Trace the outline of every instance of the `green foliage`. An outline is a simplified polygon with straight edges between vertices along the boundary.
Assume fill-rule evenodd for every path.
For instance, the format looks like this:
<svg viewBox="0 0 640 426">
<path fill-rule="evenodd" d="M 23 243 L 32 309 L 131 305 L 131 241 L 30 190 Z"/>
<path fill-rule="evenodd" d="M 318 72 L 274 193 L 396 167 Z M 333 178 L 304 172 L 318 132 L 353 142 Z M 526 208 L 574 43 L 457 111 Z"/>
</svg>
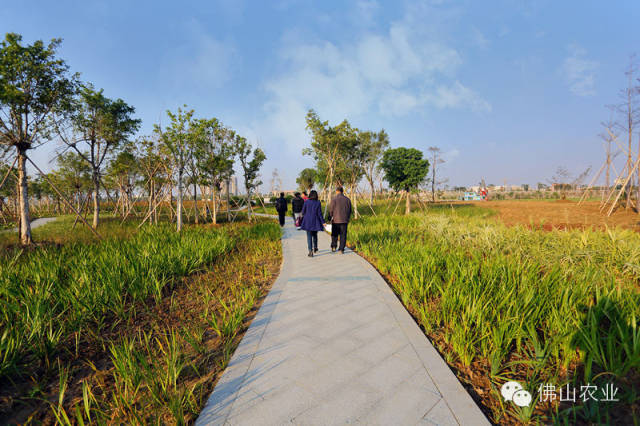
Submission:
<svg viewBox="0 0 640 426">
<path fill-rule="evenodd" d="M 248 195 L 254 189 L 261 185 L 262 181 L 258 180 L 259 172 L 260 168 L 266 157 L 265 153 L 259 148 L 253 149 L 251 145 L 247 142 L 246 138 L 236 135 L 235 140 L 235 149 L 242 167 L 245 185 Z M 250 159 L 250 157 L 253 151 L 253 155 Z"/>
<path fill-rule="evenodd" d="M 312 168 L 305 168 L 300 172 L 298 177 L 296 178 L 296 182 L 299 186 L 302 191 L 309 191 L 313 188 L 317 178 L 317 171 Z"/>
<path fill-rule="evenodd" d="M 111 239 L 95 245 L 69 244 L 59 249 L 42 250 L 21 260 L 3 262 L 0 267 L 0 333 L 6 336 L 0 349 L 0 375 L 19 371 L 23 362 L 44 362 L 58 349 L 62 338 L 75 331 L 83 330 L 91 324 L 99 331 L 105 315 L 126 316 L 127 306 L 136 301 L 141 301 L 152 295 L 160 296 L 176 277 L 189 275 L 233 248 L 236 241 L 222 230 L 190 229 L 181 234 L 171 233 L 168 226 L 163 226 L 145 229 L 129 240 Z"/>
<path fill-rule="evenodd" d="M 601 386 L 613 381 L 620 389 L 618 403 L 578 404 L 567 412 L 548 411 L 545 418 L 533 419 L 531 410 L 507 412 L 495 408 L 494 421 L 505 415 L 518 417 L 521 421 L 606 423 L 613 410 L 626 410 L 631 422 L 631 407 L 639 391 L 637 377 L 640 367 L 640 294 L 636 288 L 640 273 L 636 266 L 640 260 L 640 238 L 632 231 L 559 231 L 547 232 L 517 227 L 509 227 L 444 207 L 438 214 L 429 213 L 407 217 L 386 216 L 368 217 L 350 227 L 350 241 L 376 264 L 380 271 L 393 277 L 391 281 L 395 291 L 431 337 L 435 336 L 442 352 L 465 366 L 487 365 L 489 379 L 496 390 L 492 398 L 501 399 L 498 391 L 502 383 L 510 379 L 526 383 L 536 399 L 535 391 L 540 383 L 553 383 L 558 387 L 568 382 L 577 387 L 589 383 Z"/>
<path fill-rule="evenodd" d="M 381 159 L 383 154 L 389 145 L 389 136 L 383 128 L 380 132 L 372 132 L 368 131 L 360 133 L 361 141 L 365 155 L 363 169 L 364 167 L 364 173 L 371 187 L 372 196 L 374 191 L 374 181 L 376 177 Z"/>
<path fill-rule="evenodd" d="M 202 182 L 219 189 L 221 184 L 233 175 L 234 153 L 233 141 L 235 134 L 229 129 L 224 127 L 216 118 L 211 119 L 204 119 L 198 120 L 195 124 L 195 134 L 194 153 L 195 165 L 202 173 Z"/>
<path fill-rule="evenodd" d="M 395 191 L 407 191 L 416 190 L 420 184 L 424 183 L 429 169 L 429 161 L 423 158 L 423 153 L 415 148 L 409 148 L 399 147 L 401 148 L 389 149 L 385 151 L 382 158 L 381 167 L 384 171 L 385 175 L 385 179 Z"/>
<path fill-rule="evenodd" d="M 41 39 L 30 45 L 22 46 L 22 36 L 14 33 L 7 33 L 4 40 L 0 44 L 0 115 L 0 144 L 15 146 L 22 151 L 26 151 L 35 143 L 42 142 L 43 138 L 48 138 L 59 118 L 67 111 L 77 83 L 77 76 L 69 76 L 69 68 L 65 61 L 56 57 L 56 52 L 61 42 L 61 39 L 54 39 L 46 46 Z"/>
<path fill-rule="evenodd" d="M 193 120 L 194 110 L 184 110 L 180 107 L 175 114 L 170 111 L 166 111 L 171 123 L 163 129 L 158 125 L 154 125 L 154 131 L 158 136 L 164 150 L 169 155 L 179 174 L 183 173 L 192 153 L 192 149 L 194 136 L 193 128 L 194 124 Z"/>
</svg>

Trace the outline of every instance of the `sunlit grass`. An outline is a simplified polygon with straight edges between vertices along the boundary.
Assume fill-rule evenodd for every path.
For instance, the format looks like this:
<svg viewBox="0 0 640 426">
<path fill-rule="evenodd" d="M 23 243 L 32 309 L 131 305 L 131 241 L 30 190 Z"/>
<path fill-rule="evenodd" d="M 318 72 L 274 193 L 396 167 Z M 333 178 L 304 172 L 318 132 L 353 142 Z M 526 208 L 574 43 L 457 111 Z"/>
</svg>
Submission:
<svg viewBox="0 0 640 426">
<path fill-rule="evenodd" d="M 486 403 L 494 410 L 494 421 L 506 415 L 526 422 L 544 415 L 546 420 L 576 418 L 592 422 L 607 422 L 614 410 L 622 419 L 639 418 L 638 413 L 632 413 L 632 406 L 640 389 L 637 382 L 640 366 L 640 300 L 638 284 L 640 277 L 640 236 L 630 231 L 560 231 L 546 232 L 518 227 L 509 228 L 495 221 L 480 217 L 472 209 L 458 208 L 446 212 L 446 206 L 405 217 L 382 215 L 364 218 L 351 224 L 349 239 L 358 250 L 373 260 L 381 272 L 390 276 L 395 291 L 431 337 L 435 339 L 445 357 L 463 370 L 485 367 L 493 390 Z M 536 396 L 539 383 L 549 382 L 559 386 L 569 382 L 576 385 L 613 382 L 620 388 L 620 403 L 589 403 L 567 407 L 554 405 L 541 410 L 524 410 L 499 404 L 499 386 L 508 379 L 520 380 Z"/>
<path fill-rule="evenodd" d="M 56 400 L 47 411 L 59 422 L 137 423 L 158 422 L 182 423 L 199 412 L 214 382 L 214 375 L 227 365 L 247 316 L 273 277 L 272 265 L 280 259 L 280 227 L 267 221 L 254 224 L 231 224 L 223 226 L 186 227 L 180 235 L 168 224 L 143 228 L 128 238 L 114 236 L 93 244 L 67 241 L 62 246 L 48 247 L 22 254 L 19 261 L 0 264 L 0 382 L 19 383 L 29 377 L 36 382 L 23 394 L 13 395 L 28 405 L 34 405 L 39 419 L 47 419 L 36 401 L 47 395 L 52 376 L 58 380 Z M 85 377 L 87 366 L 95 371 L 80 383 L 74 377 Z M 94 366 L 96 358 L 106 360 L 106 365 Z M 182 282 L 189 276 L 188 286 Z"/>
</svg>

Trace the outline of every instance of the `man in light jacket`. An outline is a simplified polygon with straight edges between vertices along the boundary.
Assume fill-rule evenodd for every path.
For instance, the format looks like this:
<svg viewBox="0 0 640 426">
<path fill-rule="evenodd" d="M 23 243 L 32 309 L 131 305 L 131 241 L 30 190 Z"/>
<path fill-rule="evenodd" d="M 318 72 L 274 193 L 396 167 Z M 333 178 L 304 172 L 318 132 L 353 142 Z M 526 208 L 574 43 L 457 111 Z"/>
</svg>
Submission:
<svg viewBox="0 0 640 426">
<path fill-rule="evenodd" d="M 332 235 L 331 248 L 333 253 L 338 249 L 343 255 L 345 250 L 348 223 L 352 212 L 350 199 L 343 195 L 344 190 L 340 186 L 336 188 L 336 194 L 329 204 L 329 214 L 331 218 L 332 228 Z M 338 248 L 338 236 L 340 240 L 340 244 Z"/>
</svg>

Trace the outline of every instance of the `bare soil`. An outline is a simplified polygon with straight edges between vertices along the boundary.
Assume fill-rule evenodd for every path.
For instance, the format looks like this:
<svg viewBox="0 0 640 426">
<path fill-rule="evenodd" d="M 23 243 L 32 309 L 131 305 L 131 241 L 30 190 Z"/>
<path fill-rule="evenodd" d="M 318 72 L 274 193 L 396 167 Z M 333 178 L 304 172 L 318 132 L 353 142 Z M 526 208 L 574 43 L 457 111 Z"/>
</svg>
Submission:
<svg viewBox="0 0 640 426">
<path fill-rule="evenodd" d="M 592 228 L 601 229 L 619 227 L 636 231 L 640 231 L 640 215 L 633 209 L 626 209 L 619 207 L 615 210 L 610 217 L 600 211 L 600 203 L 596 201 L 589 201 L 578 205 L 577 201 L 563 200 L 548 201 L 544 200 L 505 200 L 503 201 L 487 201 L 465 202 L 481 208 L 487 208 L 497 211 L 499 219 L 508 226 L 519 225 L 541 228 L 546 230 L 557 229 L 579 229 Z"/>
</svg>

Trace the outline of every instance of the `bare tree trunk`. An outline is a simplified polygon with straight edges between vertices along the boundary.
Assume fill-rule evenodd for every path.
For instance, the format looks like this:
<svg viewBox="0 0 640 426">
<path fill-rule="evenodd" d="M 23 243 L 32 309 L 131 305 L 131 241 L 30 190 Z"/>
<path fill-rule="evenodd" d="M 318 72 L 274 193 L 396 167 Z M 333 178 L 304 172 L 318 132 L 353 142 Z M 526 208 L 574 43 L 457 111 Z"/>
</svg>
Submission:
<svg viewBox="0 0 640 426">
<path fill-rule="evenodd" d="M 180 168 L 178 171 L 178 183 L 177 206 L 176 215 L 177 231 L 180 232 L 183 224 L 182 221 L 182 217 L 183 189 L 182 184 L 183 172 Z"/>
<path fill-rule="evenodd" d="M 408 190 L 406 190 L 406 205 L 405 214 L 408 215 L 409 215 L 411 210 L 410 195 L 410 191 Z"/>
<path fill-rule="evenodd" d="M 247 188 L 247 204 L 248 202 L 247 212 L 248 220 L 251 221 L 251 197 L 250 190 L 251 189 Z"/>
<path fill-rule="evenodd" d="M 640 213 L 640 170 L 636 170 L 637 174 L 637 179 L 636 198 L 636 211 L 639 215 Z M 640 158 L 640 134 L 638 140 L 639 145 L 638 158 L 639 160 Z"/>
<path fill-rule="evenodd" d="M 351 188 L 351 193 L 353 201 L 354 214 L 354 218 L 358 219 L 359 215 L 357 201 L 357 194 L 355 190 L 355 185 L 352 185 Z"/>
<path fill-rule="evenodd" d="M 229 189 L 230 184 L 230 180 L 231 179 L 227 180 L 226 188 L 226 192 L 227 210 L 226 208 L 227 216 L 227 222 L 229 222 L 231 221 L 230 210 L 230 187 Z"/>
<path fill-rule="evenodd" d="M 194 181 L 193 187 L 194 185 L 194 200 L 195 220 L 195 224 L 198 224 L 199 222 L 198 216 L 199 216 L 198 206 L 197 199 L 197 185 Z"/>
<path fill-rule="evenodd" d="M 370 204 L 373 205 L 375 192 L 375 188 L 373 179 L 368 179 L 371 188 L 370 197 Z"/>
<path fill-rule="evenodd" d="M 153 180 L 150 180 L 149 183 L 149 189 L 148 208 L 148 214 L 150 214 L 152 210 L 154 198 L 153 196 L 154 186 Z"/>
<path fill-rule="evenodd" d="M 18 188 L 19 220 L 20 240 L 22 245 L 30 245 L 32 242 L 29 207 L 27 178 L 26 169 L 26 152 L 22 150 L 18 149 Z"/>
<path fill-rule="evenodd" d="M 98 171 L 95 167 L 92 174 L 93 182 L 93 194 L 94 210 L 93 221 L 92 225 L 94 229 L 97 229 L 99 222 L 100 202 L 99 198 L 100 182 Z"/>
<path fill-rule="evenodd" d="M 217 209 L 216 194 L 216 190 L 214 186 L 211 187 L 212 201 L 212 222 L 217 225 Z"/>
</svg>

